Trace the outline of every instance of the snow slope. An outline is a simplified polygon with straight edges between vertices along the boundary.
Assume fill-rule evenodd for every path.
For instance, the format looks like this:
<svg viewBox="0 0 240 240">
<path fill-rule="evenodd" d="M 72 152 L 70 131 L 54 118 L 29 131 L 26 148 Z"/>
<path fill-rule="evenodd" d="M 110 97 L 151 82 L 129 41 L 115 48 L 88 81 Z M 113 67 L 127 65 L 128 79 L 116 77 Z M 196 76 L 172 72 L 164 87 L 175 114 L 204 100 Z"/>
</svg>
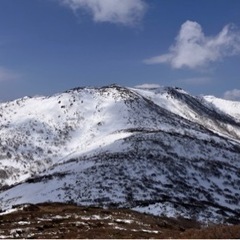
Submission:
<svg viewBox="0 0 240 240">
<path fill-rule="evenodd" d="M 240 103 L 216 98 L 212 96 L 198 97 L 191 96 L 191 95 L 179 88 L 163 87 L 153 89 L 132 89 L 135 91 L 149 99 L 159 106 L 164 108 L 184 118 L 201 125 L 223 136 L 234 139 L 238 141 L 240 140 Z"/>
<path fill-rule="evenodd" d="M 214 97 L 215 96 L 204 96 L 203 98 L 210 103 L 215 107 L 224 112 L 235 118 L 238 123 L 240 120 L 240 102 L 227 100 Z"/>
<path fill-rule="evenodd" d="M 126 88 L 114 85 L 100 88 L 76 88 L 63 93 L 48 97 L 25 98 L 10 102 L 0 104 L 0 181 L 2 188 L 0 195 L 0 208 L 6 209 L 14 205 L 28 202 L 35 203 L 49 201 L 75 202 L 84 205 L 119 206 L 132 208 L 157 214 L 174 215 L 181 215 L 187 217 L 194 217 L 204 221 L 210 220 L 216 222 L 231 221 L 239 218 L 240 210 L 239 206 L 240 162 L 239 129 L 240 125 L 237 118 L 237 112 L 231 114 L 205 98 L 194 97 L 180 89 L 173 88 L 141 89 Z"/>
</svg>

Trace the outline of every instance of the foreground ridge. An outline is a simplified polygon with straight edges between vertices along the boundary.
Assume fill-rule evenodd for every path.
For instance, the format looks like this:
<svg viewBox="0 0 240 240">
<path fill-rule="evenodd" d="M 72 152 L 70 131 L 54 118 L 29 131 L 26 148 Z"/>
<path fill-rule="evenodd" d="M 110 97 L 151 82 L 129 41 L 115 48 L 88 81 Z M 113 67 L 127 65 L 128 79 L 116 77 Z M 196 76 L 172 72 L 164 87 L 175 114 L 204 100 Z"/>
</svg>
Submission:
<svg viewBox="0 0 240 240">
<path fill-rule="evenodd" d="M 88 207 L 80 207 L 71 204 L 55 203 L 43 203 L 38 205 L 27 204 L 15 206 L 12 213 L 1 215 L 0 224 L 0 237 L 3 238 L 56 238 L 66 238 L 70 239 L 87 238 L 130 238 L 145 239 L 153 238 L 157 239 L 164 238 L 183 238 L 187 239 L 194 238 L 213 238 L 218 239 L 235 238 L 239 238 L 240 226 L 219 225 L 205 226 L 195 221 L 181 218 L 176 219 L 164 217 L 159 217 L 148 215 L 125 209 L 116 209 L 110 208 L 108 209 Z"/>
</svg>

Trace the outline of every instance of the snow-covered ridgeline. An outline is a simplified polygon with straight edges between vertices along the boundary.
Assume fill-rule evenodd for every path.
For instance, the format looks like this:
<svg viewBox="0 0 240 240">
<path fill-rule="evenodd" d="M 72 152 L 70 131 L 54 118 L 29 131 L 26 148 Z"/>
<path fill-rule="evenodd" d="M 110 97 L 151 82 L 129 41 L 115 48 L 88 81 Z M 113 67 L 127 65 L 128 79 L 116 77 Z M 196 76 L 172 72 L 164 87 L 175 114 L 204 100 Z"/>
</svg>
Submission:
<svg viewBox="0 0 240 240">
<path fill-rule="evenodd" d="M 222 221 L 226 218 L 236 215 L 239 210 L 239 188 L 240 178 L 238 170 L 240 166 L 239 128 L 238 107 L 237 103 L 230 109 L 231 102 L 207 97 L 195 97 L 178 88 L 136 89 L 132 88 L 126 88 L 114 85 L 101 88 L 78 88 L 49 97 L 25 98 L 6 103 L 0 104 L 0 182 L 3 190 L 8 185 L 20 184 L 0 193 L 0 208 L 7 208 L 12 205 L 26 202 L 59 201 L 73 201 L 80 204 L 111 205 L 134 207 L 139 210 L 153 212 L 153 207 L 158 214 L 181 214 L 188 217 L 194 213 L 199 219 L 205 218 L 212 213 L 215 219 Z M 187 209 L 184 204 L 193 205 Z M 171 211 L 167 209 L 176 206 Z M 222 216 L 221 211 L 227 216 Z"/>
</svg>

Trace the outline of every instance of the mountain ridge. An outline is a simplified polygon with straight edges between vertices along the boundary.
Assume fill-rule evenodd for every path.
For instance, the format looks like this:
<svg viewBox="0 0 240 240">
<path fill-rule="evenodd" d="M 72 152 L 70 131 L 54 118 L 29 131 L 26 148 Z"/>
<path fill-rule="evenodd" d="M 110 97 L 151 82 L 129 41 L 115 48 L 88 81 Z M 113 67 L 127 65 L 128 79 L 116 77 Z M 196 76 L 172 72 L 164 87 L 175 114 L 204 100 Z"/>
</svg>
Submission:
<svg viewBox="0 0 240 240">
<path fill-rule="evenodd" d="M 218 103 L 215 99 L 207 97 L 195 97 L 178 88 L 139 89 L 122 87 L 117 85 L 112 85 L 99 88 L 76 88 L 48 97 L 24 98 L 9 102 L 0 104 L 0 139 L 0 163 L 1 167 L 0 176 L 1 191 L 0 196 L 0 208 L 6 209 L 13 205 L 28 202 L 37 203 L 47 201 L 73 202 L 83 205 L 128 207 L 140 211 L 148 212 L 160 215 L 175 216 L 179 214 L 189 218 L 194 217 L 201 221 L 228 222 L 238 219 L 240 214 L 239 203 L 240 164 L 239 160 L 240 152 L 240 120 L 232 109 L 232 115 L 220 108 Z"/>
</svg>

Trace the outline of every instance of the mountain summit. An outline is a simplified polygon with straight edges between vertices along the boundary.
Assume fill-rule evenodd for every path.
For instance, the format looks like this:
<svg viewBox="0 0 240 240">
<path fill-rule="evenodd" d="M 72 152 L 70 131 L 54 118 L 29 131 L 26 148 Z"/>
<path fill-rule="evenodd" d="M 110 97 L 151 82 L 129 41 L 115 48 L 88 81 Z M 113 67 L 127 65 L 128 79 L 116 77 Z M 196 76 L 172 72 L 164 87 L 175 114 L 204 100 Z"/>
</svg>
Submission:
<svg viewBox="0 0 240 240">
<path fill-rule="evenodd" d="M 139 211 L 160 215 L 189 217 L 206 222 L 236 222 L 240 215 L 240 196 L 239 192 L 240 180 L 240 103 L 215 98 L 211 96 L 195 97 L 178 88 L 166 87 L 151 89 L 128 88 L 115 85 L 98 88 L 77 88 L 49 97 L 28 97 L 0 104 L 0 208 L 4 210 L 16 204 L 53 201 L 62 202 L 74 202 L 80 205 L 128 207 Z"/>
</svg>

